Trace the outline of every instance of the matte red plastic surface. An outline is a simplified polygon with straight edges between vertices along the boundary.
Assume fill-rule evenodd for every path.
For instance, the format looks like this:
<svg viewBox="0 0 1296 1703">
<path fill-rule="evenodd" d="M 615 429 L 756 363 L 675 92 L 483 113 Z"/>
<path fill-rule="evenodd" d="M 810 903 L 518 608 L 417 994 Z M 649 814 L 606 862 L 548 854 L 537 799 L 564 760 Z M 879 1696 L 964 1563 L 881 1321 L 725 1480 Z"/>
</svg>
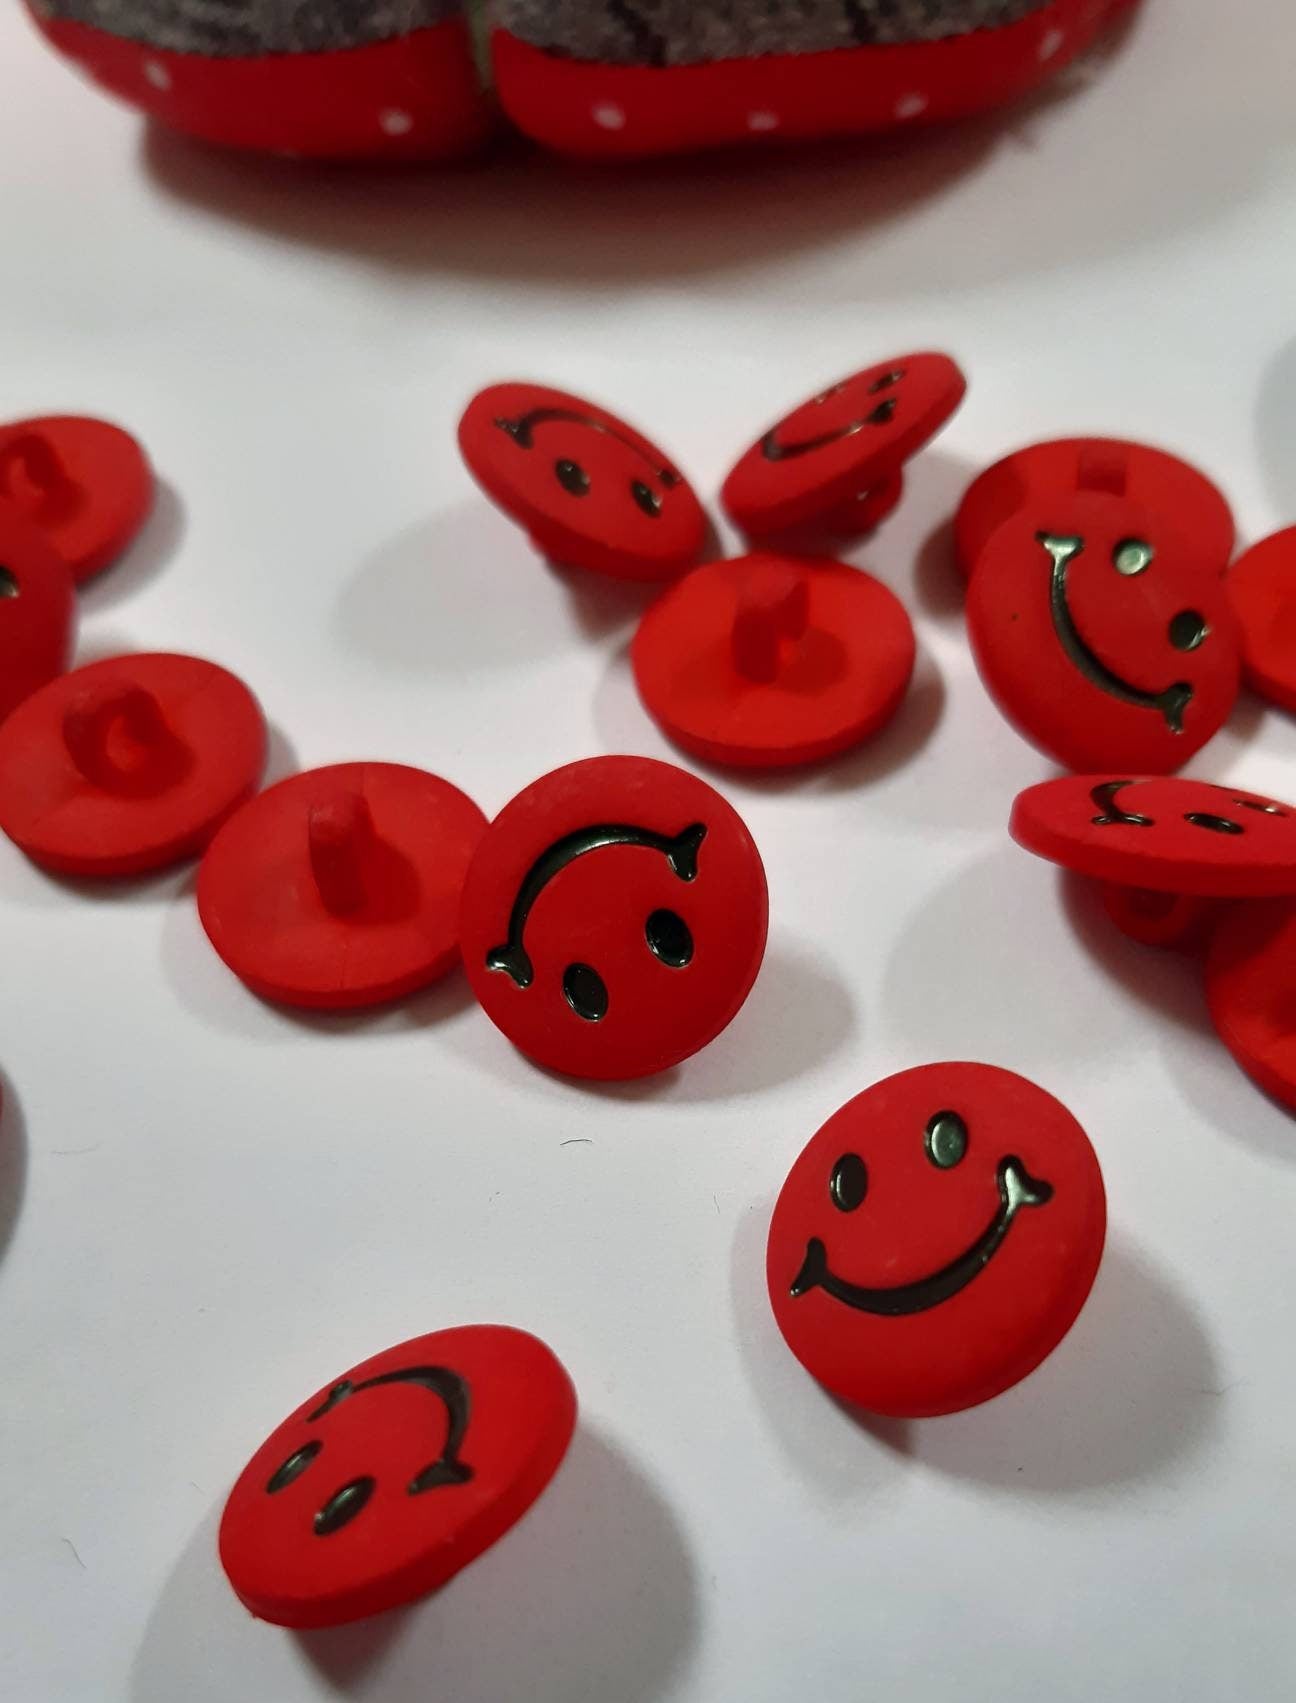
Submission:
<svg viewBox="0 0 1296 1703">
<path fill-rule="evenodd" d="M 579 397 L 525 382 L 491 386 L 473 399 L 459 425 L 459 444 L 470 471 L 491 498 L 530 533 L 538 549 L 553 560 L 619 578 L 652 581 L 672 578 L 697 562 L 706 540 L 706 518 L 691 485 L 652 442 L 614 415 Z"/>
<path fill-rule="evenodd" d="M 1238 788 L 1182 778 L 1087 775 L 1054 779 L 1026 789 L 1015 801 L 1010 820 L 1011 836 L 1029 851 L 1086 876 L 1124 886 L 1204 898 L 1257 897 L 1296 894 L 1296 808 Z"/>
<path fill-rule="evenodd" d="M 30 524 L 12 504 L 0 501 L 0 722 L 27 697 L 65 670 L 72 655 L 76 625 L 76 602 L 72 578 L 66 564 L 37 528 Z"/>
<path fill-rule="evenodd" d="M 997 531 L 983 552 L 966 601 L 969 633 L 981 677 L 1005 716 L 1033 743 L 1064 766 L 1080 771 L 1120 767 L 1147 774 L 1178 769 L 1216 733 L 1231 712 L 1239 687 L 1238 629 L 1222 582 L 1159 516 L 1121 496 L 1082 490 L 1037 496 Z"/>
<path fill-rule="evenodd" d="M 1296 526 L 1263 540 L 1240 557 L 1228 575 L 1227 588 L 1241 631 L 1243 677 L 1258 694 L 1296 714 Z"/>
<path fill-rule="evenodd" d="M 20 421 L 0 429 L 0 497 L 16 504 L 62 556 L 78 583 L 87 579 L 113 562 L 131 542 L 148 516 L 154 493 L 153 473 L 143 449 L 131 435 L 111 423 L 96 418 L 51 416 Z"/>
<path fill-rule="evenodd" d="M 1210 1013 L 1215 1028 L 1241 1068 L 1271 1097 L 1296 1111 L 1296 903 L 1287 899 L 1258 904 L 1235 904 L 1222 911 L 1216 923 L 1206 961 L 1206 989 Z"/>
<path fill-rule="evenodd" d="M 585 1079 L 627 1079 L 665 1070 L 701 1049 L 723 1030 L 745 1002 L 764 955 L 768 917 L 766 882 L 760 856 L 743 822 L 719 794 L 696 777 L 665 763 L 637 757 L 604 757 L 571 764 L 542 778 L 520 793 L 491 824 L 468 874 L 461 916 L 461 946 L 470 982 L 487 1015 L 522 1052 L 544 1067 Z"/>
<path fill-rule="evenodd" d="M 903 1072 L 869 1088 L 828 1119 L 794 1164 L 774 1209 L 766 1255 L 772 1310 L 789 1347 L 810 1373 L 841 1399 L 874 1413 L 919 1418 L 957 1411 L 990 1399 L 1024 1378 L 1059 1344 L 1079 1314 L 1097 1273 L 1105 1240 L 1105 1194 L 1097 1158 L 1081 1126 L 1055 1098 L 1017 1074 L 978 1063 L 940 1063 Z"/>
<path fill-rule="evenodd" d="M 783 767 L 815 761 L 857 744 L 882 728 L 895 714 L 908 688 L 916 645 L 910 620 L 896 596 L 871 576 L 839 562 L 755 554 L 702 566 L 668 589 L 644 617 L 633 644 L 633 668 L 643 702 L 671 739 L 705 760 L 745 767 Z"/>
<path fill-rule="evenodd" d="M 1126 440 L 1077 437 L 1034 444 L 1012 453 L 981 473 L 967 490 L 957 513 L 955 527 L 957 561 L 965 577 L 970 579 L 983 550 L 995 532 L 1032 498 L 1088 488 L 1122 494 L 1170 523 L 1208 571 L 1224 572 L 1234 548 L 1235 528 L 1231 509 L 1222 492 L 1205 474 L 1187 462 L 1158 448 Z"/>
<path fill-rule="evenodd" d="M 33 861 L 60 873 L 116 877 L 154 869 L 199 853 L 226 817 L 258 786 L 265 763 L 266 733 L 259 705 L 244 684 L 226 670 L 202 659 L 172 654 L 134 654 L 95 663 L 53 681 L 22 703 L 0 727 L 0 827 Z"/>
<path fill-rule="evenodd" d="M 55 48 L 88 70 L 98 84 L 168 126 L 215 144 L 315 158 L 423 160 L 457 155 L 475 148 L 491 130 L 491 110 L 476 75 L 471 38 L 462 19 L 360 47 L 311 53 L 271 53 L 248 57 L 214 57 L 159 49 L 92 26 L 43 16 L 37 0 L 29 0 L 30 15 Z"/>
<path fill-rule="evenodd" d="M 751 535 L 769 534 L 836 514 L 862 493 L 888 485 L 909 458 L 935 434 L 955 410 L 966 392 L 966 380 L 956 364 L 943 353 L 914 353 L 880 363 L 835 384 L 803 404 L 762 435 L 740 459 L 725 482 L 721 500 L 733 521 Z"/>
<path fill-rule="evenodd" d="M 372 1005 L 414 991 L 447 973 L 458 961 L 458 911 L 466 871 L 486 827 L 486 817 L 468 797 L 447 782 L 415 768 L 380 763 L 350 763 L 321 768 L 283 781 L 246 803 L 217 833 L 198 870 L 197 900 L 201 920 L 216 951 L 235 974 L 262 997 L 300 1006 L 337 1009 Z"/>
<path fill-rule="evenodd" d="M 352 1621 L 404 1604 L 440 1587 L 513 1527 L 543 1491 L 566 1454 L 576 1421 L 576 1393 L 562 1365 L 542 1341 L 504 1326 L 466 1326 L 425 1335 L 366 1360 L 311 1396 L 258 1448 L 229 1495 L 219 1530 L 220 1560 L 237 1595 L 254 1616 L 286 1626 L 309 1629 Z"/>
<path fill-rule="evenodd" d="M 1101 897 L 1106 914 L 1120 932 L 1140 944 L 1166 948 L 1184 948 L 1196 944 L 1215 914 L 1215 904 L 1210 900 L 1190 895 L 1105 883 L 1101 887 Z"/>
</svg>

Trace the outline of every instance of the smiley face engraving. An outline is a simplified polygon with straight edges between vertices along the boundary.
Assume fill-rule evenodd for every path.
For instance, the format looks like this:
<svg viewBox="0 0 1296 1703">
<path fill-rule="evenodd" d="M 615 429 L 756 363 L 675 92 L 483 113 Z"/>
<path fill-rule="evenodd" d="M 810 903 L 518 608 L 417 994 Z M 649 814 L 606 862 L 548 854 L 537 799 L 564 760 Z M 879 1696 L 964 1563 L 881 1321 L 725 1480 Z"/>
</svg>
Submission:
<svg viewBox="0 0 1296 1703">
<path fill-rule="evenodd" d="M 1122 702 L 1161 713 L 1171 733 L 1182 734 L 1184 715 L 1193 698 L 1194 688 L 1188 682 L 1174 682 L 1158 692 L 1149 692 L 1131 684 L 1108 667 L 1082 637 L 1072 615 L 1067 594 L 1067 578 L 1070 567 L 1087 547 L 1083 536 L 1057 536 L 1041 530 L 1036 536 L 1051 561 L 1050 603 L 1054 628 L 1064 651 L 1083 676 L 1102 691 Z M 1120 540 L 1113 552 L 1113 566 L 1122 577 L 1133 578 L 1149 570 L 1155 557 L 1155 548 L 1139 539 Z M 1176 648 L 1196 649 L 1208 635 L 1204 619 L 1194 611 L 1182 611 L 1171 620 L 1171 643 L 1177 631 L 1185 641 Z M 1189 624 L 1196 639 L 1187 643 Z"/>
<path fill-rule="evenodd" d="M 798 441 L 787 442 L 781 435 L 785 422 L 774 428 L 761 440 L 761 453 L 768 462 L 780 462 L 807 455 L 854 436 L 872 427 L 888 426 L 894 419 L 899 405 L 899 397 L 888 394 L 858 417 Z M 905 368 L 897 367 L 882 374 L 866 386 L 866 395 L 875 396 L 884 391 L 892 391 L 906 378 Z M 826 404 L 847 389 L 851 381 L 846 381 L 820 394 L 815 400 L 817 407 Z"/>
<path fill-rule="evenodd" d="M 536 449 L 536 429 L 547 424 L 573 424 L 604 435 L 622 444 L 643 462 L 666 492 L 680 486 L 680 476 L 675 470 L 646 455 L 641 445 L 610 423 L 572 409 L 557 407 L 539 407 L 514 418 L 499 417 L 494 425 L 524 450 Z M 563 456 L 554 461 L 554 476 L 563 490 L 577 498 L 588 497 L 592 489 L 591 477 L 582 464 L 571 457 Z M 663 498 L 641 478 L 630 478 L 626 487 L 631 500 L 650 519 L 660 519 Z"/>
<path fill-rule="evenodd" d="M 1031 1176 L 1020 1159 L 1010 1154 L 1001 1160 L 995 1172 L 999 1204 L 987 1226 L 969 1246 L 943 1266 L 916 1280 L 895 1286 L 865 1286 L 848 1281 L 831 1270 L 824 1241 L 814 1236 L 807 1243 L 805 1259 L 788 1291 L 795 1300 L 817 1289 L 856 1311 L 888 1318 L 907 1317 L 940 1305 L 967 1287 L 988 1265 L 1002 1245 L 1019 1211 L 1026 1207 L 1043 1207 L 1054 1197 L 1051 1184 Z M 928 1120 L 924 1142 L 927 1157 L 936 1168 L 949 1171 L 962 1162 L 968 1150 L 968 1133 L 965 1121 L 954 1112 L 940 1112 Z M 866 1191 L 864 1161 L 850 1153 L 836 1161 L 829 1184 L 830 1199 L 839 1211 L 855 1211 L 863 1204 Z"/>
</svg>

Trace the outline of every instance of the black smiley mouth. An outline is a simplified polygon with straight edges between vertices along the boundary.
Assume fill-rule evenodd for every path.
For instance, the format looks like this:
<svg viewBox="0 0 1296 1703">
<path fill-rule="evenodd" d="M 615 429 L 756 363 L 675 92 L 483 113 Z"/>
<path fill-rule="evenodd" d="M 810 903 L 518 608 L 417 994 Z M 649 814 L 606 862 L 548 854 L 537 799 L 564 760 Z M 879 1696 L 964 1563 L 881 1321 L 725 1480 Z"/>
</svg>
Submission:
<svg viewBox="0 0 1296 1703">
<path fill-rule="evenodd" d="M 990 1224 L 971 1246 L 941 1269 L 924 1278 L 903 1285 L 888 1287 L 857 1286 L 833 1274 L 829 1268 L 825 1244 L 817 1237 L 808 1241 L 805 1260 L 789 1291 L 794 1299 L 818 1289 L 855 1310 L 883 1317 L 905 1317 L 928 1310 L 958 1295 L 987 1266 L 1003 1243 L 1016 1216 L 1023 1207 L 1043 1207 L 1053 1198 L 1053 1185 L 1031 1176 L 1020 1159 L 1011 1155 L 1002 1159 L 996 1172 L 1000 1204 Z"/>
</svg>

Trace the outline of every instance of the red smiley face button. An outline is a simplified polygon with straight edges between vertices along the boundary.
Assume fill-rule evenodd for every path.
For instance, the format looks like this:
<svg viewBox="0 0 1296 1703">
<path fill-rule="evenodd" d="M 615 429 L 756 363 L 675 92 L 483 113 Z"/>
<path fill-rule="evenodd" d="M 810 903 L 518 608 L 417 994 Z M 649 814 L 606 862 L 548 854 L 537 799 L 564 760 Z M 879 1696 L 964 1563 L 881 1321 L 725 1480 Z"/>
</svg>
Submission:
<svg viewBox="0 0 1296 1703">
<path fill-rule="evenodd" d="M 1007 456 L 980 474 L 964 495 L 955 520 L 956 555 L 964 577 L 971 579 L 982 552 L 996 531 L 1032 499 L 1085 489 L 1126 496 L 1144 508 L 1169 520 L 1208 573 L 1223 573 L 1229 561 L 1235 540 L 1234 518 L 1224 495 L 1205 474 L 1181 459 L 1154 447 L 1122 440 L 1095 438 L 1071 438 L 1032 445 Z"/>
<path fill-rule="evenodd" d="M 461 791 L 433 775 L 402 765 L 351 762 L 288 778 L 246 803 L 219 831 L 202 860 L 196 889 L 199 914 L 212 945 L 234 973 L 263 998 L 320 1009 L 359 1008 L 399 997 L 439 979 L 458 961 L 458 912 L 464 877 L 487 823 L 483 813 Z"/>
<path fill-rule="evenodd" d="M 1243 1071 L 1279 1103 L 1296 1111 L 1296 905 L 1290 899 L 1230 906 L 1222 911 L 1213 930 L 1206 959 L 1206 992 L 1213 1026 Z"/>
<path fill-rule="evenodd" d="M 706 518 L 692 487 L 654 444 L 616 416 L 579 397 L 523 382 L 492 386 L 475 397 L 459 423 L 459 444 L 466 464 L 486 493 L 531 535 L 539 550 L 553 560 L 624 579 L 653 581 L 672 578 L 698 561 L 706 535 Z"/>
<path fill-rule="evenodd" d="M 891 720 L 908 689 L 916 645 L 909 617 L 896 597 L 874 578 L 842 563 L 767 555 L 755 555 L 700 567 L 668 590 L 646 615 L 633 642 L 633 665 L 639 692 L 651 714 L 675 742 L 708 761 L 746 767 L 783 767 L 815 761 L 859 744 Z"/>
<path fill-rule="evenodd" d="M 1057 1100 L 1019 1075 L 977 1063 L 942 1063 L 903 1072 L 865 1090 L 828 1120 L 795 1162 L 775 1206 L 768 1242 L 767 1274 L 773 1313 L 791 1350 L 813 1376 L 838 1397 L 870 1412 L 899 1417 L 923 1417 L 959 1411 L 987 1400 L 1022 1380 L 1058 1345 L 1076 1319 L 1095 1280 L 1105 1240 L 1106 1200 L 1097 1158 L 1081 1126 Z"/>
<path fill-rule="evenodd" d="M 17 705 L 68 667 L 73 644 L 76 618 L 75 593 L 68 567 L 39 532 L 10 505 L 0 502 L 0 722 Z"/>
<path fill-rule="evenodd" d="M 966 380 L 954 361 L 940 353 L 917 353 L 876 365 L 841 381 L 797 408 L 754 443 L 729 474 L 721 494 L 725 509 L 736 524 L 751 535 L 771 534 L 829 517 L 840 518 L 863 493 L 896 492 L 894 480 L 904 463 L 942 427 L 966 393 Z M 881 494 L 865 502 L 866 512 L 875 507 L 885 514 L 887 498 Z"/>
<path fill-rule="evenodd" d="M 31 418 L 0 429 L 0 496 L 21 508 L 28 519 L 42 530 L 80 583 L 103 569 L 121 554 L 142 526 L 153 501 L 154 483 L 152 471 L 142 448 L 130 434 L 108 422 L 87 416 Z"/>
<path fill-rule="evenodd" d="M 1128 778 L 1088 775 L 1059 778 L 1030 787 L 1016 798 L 1010 821 L 1010 834 L 1027 850 L 1085 876 L 1131 888 L 1208 898 L 1267 897 L 1296 893 L 1296 808 L 1263 796 L 1194 779 L 1162 777 Z"/>
<path fill-rule="evenodd" d="M 238 678 L 210 662 L 177 654 L 136 654 L 95 663 L 51 682 L 25 701 L 0 726 L 0 828 L 34 861 L 54 871 L 75 875 L 122 876 L 158 868 L 199 852 L 223 822 L 259 785 L 266 754 L 266 728 L 256 700 Z"/>
<path fill-rule="evenodd" d="M 235 1593 L 256 1617 L 293 1628 L 315 1628 L 353 1621 L 409 1602 L 443 1585 L 515 1524 L 545 1489 L 566 1453 L 576 1422 L 576 1396 L 566 1371 L 545 1344 L 523 1332 L 502 1326 L 468 1326 L 425 1335 L 367 1360 L 312 1396 L 266 1440 L 230 1492 L 219 1530 L 220 1559 Z"/>
<path fill-rule="evenodd" d="M 541 778 L 511 802 L 490 826 L 468 874 L 461 913 L 460 942 L 472 988 L 487 1015 L 524 1054 L 549 1069 L 586 1079 L 622 1080 L 666 1070 L 705 1046 L 725 1028 L 745 1002 L 763 958 L 768 918 L 766 881 L 759 854 L 742 820 L 716 792 L 696 777 L 660 761 L 611 756 L 575 763 Z"/>
<path fill-rule="evenodd" d="M 1180 767 L 1219 730 L 1233 707 L 1240 684 L 1237 626 L 1221 578 L 1207 570 L 1158 517 L 1123 498 L 1095 492 L 1073 492 L 1034 500 L 996 532 L 983 553 L 968 594 L 967 621 L 978 669 L 1004 715 L 1036 746 L 1069 768 L 1083 770 L 1121 766 L 1145 773 L 1165 773 Z"/>
<path fill-rule="evenodd" d="M 1248 684 L 1262 697 L 1296 714 L 1296 526 L 1271 536 L 1244 553 L 1231 569 L 1227 581 L 1228 592 L 1241 629 L 1243 674 Z"/>
</svg>

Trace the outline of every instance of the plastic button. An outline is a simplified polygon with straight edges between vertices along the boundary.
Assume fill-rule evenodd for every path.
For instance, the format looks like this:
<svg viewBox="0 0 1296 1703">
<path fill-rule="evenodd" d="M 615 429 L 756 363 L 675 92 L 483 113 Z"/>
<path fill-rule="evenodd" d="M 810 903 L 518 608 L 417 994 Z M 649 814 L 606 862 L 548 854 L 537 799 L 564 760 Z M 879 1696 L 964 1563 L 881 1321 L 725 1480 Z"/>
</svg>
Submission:
<svg viewBox="0 0 1296 1703">
<path fill-rule="evenodd" d="M 988 1400 L 1023 1379 L 1059 1344 L 1080 1312 L 1098 1270 L 1105 1238 L 1105 1194 L 1096 1156 L 1081 1126 L 1055 1098 L 1017 1074 L 983 1064 L 941 1063 L 903 1072 L 867 1089 L 830 1118 L 796 1160 L 775 1206 L 768 1240 L 767 1275 L 773 1312 L 788 1345 L 812 1376 L 844 1401 L 886 1416 L 921 1417 L 958 1411 Z"/>
<path fill-rule="evenodd" d="M 669 579 L 696 563 L 704 547 L 707 520 L 691 485 L 654 444 L 616 416 L 577 396 L 529 384 L 508 382 L 482 391 L 470 404 L 459 425 L 459 446 L 469 470 L 490 497 L 531 534 L 538 550 L 550 559 L 619 578 L 648 581 Z"/>
<path fill-rule="evenodd" d="M 977 665 L 994 699 L 1023 735 L 1059 762 L 1079 772 L 1119 766 L 1145 773 L 1165 773 L 1180 767 L 1219 730 L 1233 707 L 1240 683 L 1237 627 L 1220 577 L 1208 571 L 1160 517 L 1122 497 L 1087 491 L 1038 497 L 1000 528 L 985 549 L 968 593 L 967 620 Z"/>
<path fill-rule="evenodd" d="M 1264 904 L 1226 906 L 1218 915 L 1206 959 L 1206 998 L 1217 1034 L 1248 1076 L 1276 1100 L 1296 1112 L 1296 904 L 1290 899 L 1273 899 Z"/>
<path fill-rule="evenodd" d="M 304 1402 L 255 1453 L 229 1495 L 218 1534 L 221 1562 L 236 1594 L 254 1616 L 293 1628 L 315 1628 L 356 1620 L 414 1600 L 444 1584 L 516 1523 L 548 1485 L 567 1450 L 576 1422 L 576 1397 L 569 1376 L 547 1346 L 524 1332 L 501 1326 L 467 1326 L 422 1336 L 365 1361 Z"/>
<path fill-rule="evenodd" d="M 1172 523 L 1205 571 L 1221 574 L 1227 567 L 1235 541 L 1235 525 L 1229 504 L 1217 486 L 1201 471 L 1179 458 L 1152 446 L 1123 440 L 1079 437 L 1046 442 L 1015 451 L 976 477 L 960 504 L 955 523 L 956 555 L 964 577 L 971 578 L 982 552 L 995 532 L 1032 499 L 1084 489 L 1123 495 Z"/>
<path fill-rule="evenodd" d="M 1241 631 L 1243 676 L 1259 695 L 1296 714 L 1296 526 L 1272 535 L 1243 554 L 1230 571 L 1226 585 Z"/>
<path fill-rule="evenodd" d="M 722 501 L 733 522 L 751 535 L 765 535 L 842 513 L 859 495 L 887 487 L 905 463 L 945 424 L 966 393 L 966 379 L 948 355 L 920 352 L 878 364 L 837 383 L 796 409 L 759 438 L 734 467 L 724 485 Z"/>
<path fill-rule="evenodd" d="M 176 654 L 137 654 L 96 663 L 51 682 L 19 706 L 0 727 L 0 827 L 33 861 L 62 874 L 128 876 L 197 855 L 228 815 L 256 789 L 264 767 L 267 736 L 259 706 L 242 681 L 210 662 Z"/>
<path fill-rule="evenodd" d="M 126 549 L 144 523 L 153 501 L 154 483 L 151 467 L 140 444 L 122 428 L 93 417 L 53 416 L 21 421 L 0 429 L 0 496 L 16 504 L 30 521 L 40 528 L 67 564 L 75 580 L 81 583 L 106 567 Z"/>
<path fill-rule="evenodd" d="M 627 1079 L 666 1070 L 710 1043 L 736 1015 L 750 991 L 764 954 L 768 915 L 765 875 L 757 849 L 740 818 L 718 794 L 698 778 L 662 762 L 633 757 L 607 757 L 572 764 L 535 781 L 505 808 L 486 832 L 465 884 L 460 934 L 465 964 L 475 994 L 489 1017 L 522 1052 L 544 1067 L 587 1079 Z"/>
<path fill-rule="evenodd" d="M 894 716 L 907 689 L 914 665 L 915 641 L 909 617 L 896 597 L 877 580 L 840 562 L 755 554 L 701 567 L 670 588 L 644 617 L 632 648 L 635 676 L 644 704 L 674 742 L 705 760 L 745 767 L 782 767 L 811 762 L 847 749 L 874 734 Z"/>
<path fill-rule="evenodd" d="M 0 722 L 28 696 L 65 670 L 72 654 L 76 623 L 75 593 L 69 569 L 43 536 L 10 505 L 0 501 Z"/>
<path fill-rule="evenodd" d="M 245 983 L 264 998 L 300 1006 L 335 1009 L 373 1005 L 411 992 L 445 975 L 458 961 L 458 911 L 465 874 L 487 822 L 473 802 L 451 784 L 415 768 L 381 763 L 350 763 L 323 768 L 287 779 L 245 804 L 220 830 L 202 860 L 196 893 L 201 920 L 217 953 Z"/>
<path fill-rule="evenodd" d="M 1193 779 L 1159 777 L 1127 778 L 1089 775 L 1060 778 L 1030 787 L 1016 798 L 1010 821 L 1010 833 L 1025 849 L 1087 877 L 1132 888 L 1206 898 L 1266 897 L 1296 893 L 1296 808 L 1257 794 Z"/>
</svg>

